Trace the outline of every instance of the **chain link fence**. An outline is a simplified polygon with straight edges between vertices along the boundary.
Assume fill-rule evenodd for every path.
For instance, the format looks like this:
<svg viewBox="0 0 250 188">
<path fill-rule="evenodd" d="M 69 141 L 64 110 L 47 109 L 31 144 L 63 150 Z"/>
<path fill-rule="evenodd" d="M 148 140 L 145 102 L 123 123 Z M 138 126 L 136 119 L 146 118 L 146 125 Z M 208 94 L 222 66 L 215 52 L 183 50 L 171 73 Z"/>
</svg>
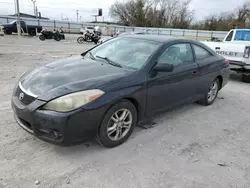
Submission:
<svg viewBox="0 0 250 188">
<path fill-rule="evenodd" d="M 67 33 L 71 33 L 80 34 L 80 29 L 85 27 L 88 26 L 98 26 L 101 28 L 103 35 L 109 35 L 113 32 L 117 30 L 121 32 L 133 32 L 138 31 L 145 32 L 150 34 L 167 35 L 179 37 L 184 37 L 204 40 L 207 39 L 211 39 L 212 37 L 216 37 L 220 39 L 222 39 L 226 36 L 227 32 L 223 31 L 213 31 L 197 30 L 181 29 L 163 28 L 159 28 L 137 27 L 126 27 L 117 25 L 113 25 L 97 23 L 82 23 L 69 21 L 49 20 L 37 19 L 25 18 L 21 18 L 21 20 L 25 21 L 27 25 L 42 26 L 44 30 L 45 29 L 52 30 L 56 29 L 63 28 L 64 32 Z M 16 18 L 14 17 L 4 16 L 0 16 L 0 24 L 10 23 L 11 22 L 16 20 Z"/>
</svg>

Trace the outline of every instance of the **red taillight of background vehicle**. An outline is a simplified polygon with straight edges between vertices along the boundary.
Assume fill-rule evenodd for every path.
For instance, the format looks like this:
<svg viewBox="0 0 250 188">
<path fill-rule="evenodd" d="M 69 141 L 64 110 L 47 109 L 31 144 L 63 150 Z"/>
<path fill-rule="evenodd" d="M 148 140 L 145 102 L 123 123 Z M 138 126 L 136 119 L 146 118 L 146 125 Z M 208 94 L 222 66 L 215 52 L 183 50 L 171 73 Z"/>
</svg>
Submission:
<svg viewBox="0 0 250 188">
<path fill-rule="evenodd" d="M 229 65 L 229 60 L 226 59 L 226 65 Z"/>
</svg>

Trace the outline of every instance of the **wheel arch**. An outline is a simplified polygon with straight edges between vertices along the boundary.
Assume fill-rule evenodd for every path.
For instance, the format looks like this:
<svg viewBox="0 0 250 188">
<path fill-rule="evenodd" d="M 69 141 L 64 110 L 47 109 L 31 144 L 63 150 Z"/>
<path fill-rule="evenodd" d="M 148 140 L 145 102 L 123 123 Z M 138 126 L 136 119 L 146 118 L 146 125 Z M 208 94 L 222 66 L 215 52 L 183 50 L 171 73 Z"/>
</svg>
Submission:
<svg viewBox="0 0 250 188">
<path fill-rule="evenodd" d="M 105 115 L 113 106 L 122 101 L 125 100 L 129 101 L 136 109 L 137 115 L 137 124 L 143 117 L 143 110 L 142 106 L 137 99 L 136 99 L 132 97 L 125 97 L 121 98 L 118 98 L 120 99 L 116 100 L 110 104 L 108 108 L 106 110 L 104 114 Z"/>
<path fill-rule="evenodd" d="M 137 122 L 142 119 L 142 108 L 140 104 L 137 99 L 130 97 L 126 97 L 128 98 L 122 98 L 129 101 L 133 104 L 136 109 L 138 117 L 137 120 Z"/>
<path fill-rule="evenodd" d="M 12 34 L 13 31 L 11 27 L 5 27 L 4 30 L 4 32 L 7 32 L 4 34 L 8 34 L 7 30 L 8 32 L 8 30 L 11 31 Z"/>
</svg>

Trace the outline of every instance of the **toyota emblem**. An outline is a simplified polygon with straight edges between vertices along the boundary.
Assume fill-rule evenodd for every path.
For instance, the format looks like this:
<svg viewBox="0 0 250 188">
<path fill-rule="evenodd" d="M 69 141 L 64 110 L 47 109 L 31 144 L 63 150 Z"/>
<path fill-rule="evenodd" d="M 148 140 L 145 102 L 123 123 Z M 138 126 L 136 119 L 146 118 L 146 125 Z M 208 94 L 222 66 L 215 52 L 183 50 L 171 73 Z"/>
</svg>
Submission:
<svg viewBox="0 0 250 188">
<path fill-rule="evenodd" d="M 24 93 L 21 92 L 19 95 L 19 99 L 21 102 L 24 98 Z"/>
</svg>

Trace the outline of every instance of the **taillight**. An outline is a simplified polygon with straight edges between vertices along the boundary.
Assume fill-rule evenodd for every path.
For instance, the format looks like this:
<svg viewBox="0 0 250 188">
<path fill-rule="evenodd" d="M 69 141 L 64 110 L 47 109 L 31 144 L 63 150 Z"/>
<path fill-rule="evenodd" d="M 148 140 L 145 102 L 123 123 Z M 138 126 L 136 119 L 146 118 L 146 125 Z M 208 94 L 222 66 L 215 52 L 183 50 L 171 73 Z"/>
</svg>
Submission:
<svg viewBox="0 0 250 188">
<path fill-rule="evenodd" d="M 227 66 L 228 64 L 229 66 L 229 60 L 226 59 L 225 61 Z"/>
<path fill-rule="evenodd" d="M 250 56 L 250 46 L 246 46 L 245 49 L 243 56 L 245 58 L 249 58 Z"/>
</svg>

